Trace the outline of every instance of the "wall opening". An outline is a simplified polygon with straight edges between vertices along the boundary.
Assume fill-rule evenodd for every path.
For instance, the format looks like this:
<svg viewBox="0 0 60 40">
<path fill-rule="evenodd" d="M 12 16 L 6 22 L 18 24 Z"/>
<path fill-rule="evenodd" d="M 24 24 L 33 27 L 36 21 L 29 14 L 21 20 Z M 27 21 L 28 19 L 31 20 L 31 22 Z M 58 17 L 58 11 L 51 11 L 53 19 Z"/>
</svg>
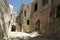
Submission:
<svg viewBox="0 0 60 40">
<path fill-rule="evenodd" d="M 40 20 L 37 20 L 36 25 L 36 30 L 40 31 Z"/>
<path fill-rule="evenodd" d="M 16 26 L 12 25 L 12 27 L 11 31 L 15 31 L 16 30 Z"/>
<path fill-rule="evenodd" d="M 29 25 L 29 20 L 27 20 L 27 25 Z"/>
<path fill-rule="evenodd" d="M 34 12 L 37 11 L 38 7 L 38 3 L 36 2 L 34 6 Z"/>
<path fill-rule="evenodd" d="M 60 5 L 58 5 L 57 8 L 57 18 L 60 18 Z"/>
<path fill-rule="evenodd" d="M 9 20 L 9 24 L 10 26 L 10 22 Z"/>
<path fill-rule="evenodd" d="M 24 12 L 24 16 L 26 16 L 26 9 Z"/>
</svg>

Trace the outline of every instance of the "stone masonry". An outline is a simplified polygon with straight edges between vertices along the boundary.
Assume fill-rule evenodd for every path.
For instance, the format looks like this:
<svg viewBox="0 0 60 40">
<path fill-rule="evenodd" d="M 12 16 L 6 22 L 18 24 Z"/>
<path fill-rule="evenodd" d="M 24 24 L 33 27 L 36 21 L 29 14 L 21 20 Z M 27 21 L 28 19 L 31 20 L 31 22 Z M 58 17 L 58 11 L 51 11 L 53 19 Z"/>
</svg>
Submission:
<svg viewBox="0 0 60 40">
<path fill-rule="evenodd" d="M 23 12 L 21 13 L 21 15 L 19 15 L 22 19 L 20 19 L 20 22 L 22 26 L 20 26 L 21 27 L 21 31 L 23 29 L 24 32 L 32 32 L 36 30 L 39 29 L 39 33 L 43 35 L 53 35 L 53 36 L 55 35 L 56 36 L 56 35 L 60 35 L 60 27 L 59 26 L 60 25 L 60 21 L 59 20 L 60 20 L 60 18 L 59 19 L 60 1 L 59 0 L 46 0 L 46 1 L 45 0 L 35 0 L 31 3 L 25 6 Z M 55 34 L 53 35 L 53 34 Z M 59 9 L 58 8 L 59 8 Z M 21 16 L 22 15 L 22 16 Z M 58 16 L 57 15 L 58 15 Z M 40 29 L 39 28 L 40 28 Z"/>
</svg>

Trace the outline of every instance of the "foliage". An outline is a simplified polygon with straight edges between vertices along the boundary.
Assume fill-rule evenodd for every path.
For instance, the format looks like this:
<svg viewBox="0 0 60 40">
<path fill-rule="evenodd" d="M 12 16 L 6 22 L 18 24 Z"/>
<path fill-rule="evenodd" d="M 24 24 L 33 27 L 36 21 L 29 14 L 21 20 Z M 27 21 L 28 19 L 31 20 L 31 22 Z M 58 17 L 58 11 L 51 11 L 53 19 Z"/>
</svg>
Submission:
<svg viewBox="0 0 60 40">
<path fill-rule="evenodd" d="M 23 9 L 25 5 L 26 4 L 22 3 L 17 13 L 19 14 L 22 13 Z"/>
</svg>

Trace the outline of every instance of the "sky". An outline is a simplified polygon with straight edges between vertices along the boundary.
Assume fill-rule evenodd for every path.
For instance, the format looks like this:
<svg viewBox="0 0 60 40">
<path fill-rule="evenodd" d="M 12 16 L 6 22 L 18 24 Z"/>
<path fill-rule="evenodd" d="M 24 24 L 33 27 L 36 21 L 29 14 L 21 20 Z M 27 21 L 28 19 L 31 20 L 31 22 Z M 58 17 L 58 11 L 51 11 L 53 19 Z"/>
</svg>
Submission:
<svg viewBox="0 0 60 40">
<path fill-rule="evenodd" d="M 13 7 L 13 11 L 17 13 L 17 12 L 21 5 L 23 3 L 27 4 L 32 2 L 32 0 L 7 0 L 9 4 L 11 4 Z"/>
</svg>

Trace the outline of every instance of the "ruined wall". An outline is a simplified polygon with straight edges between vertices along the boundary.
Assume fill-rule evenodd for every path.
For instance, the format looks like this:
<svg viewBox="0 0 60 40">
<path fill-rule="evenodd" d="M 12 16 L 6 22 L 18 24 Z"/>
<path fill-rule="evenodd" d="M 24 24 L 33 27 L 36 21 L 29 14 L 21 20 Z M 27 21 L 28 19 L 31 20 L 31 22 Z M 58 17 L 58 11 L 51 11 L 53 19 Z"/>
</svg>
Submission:
<svg viewBox="0 0 60 40">
<path fill-rule="evenodd" d="M 37 22 L 36 24 L 37 20 L 40 20 L 40 33 L 43 34 L 47 35 L 45 34 L 49 35 L 53 34 L 51 35 L 55 34 L 55 35 L 60 33 L 60 26 L 59 28 L 60 24 L 60 20 L 59 22 L 60 18 L 56 18 L 56 13 L 57 9 L 56 8 L 60 3 L 60 1 L 58 0 L 49 0 L 47 4 L 43 5 L 42 0 L 35 0 L 31 3 L 31 7 L 29 8 L 27 8 L 27 5 L 24 10 L 25 11 L 26 9 L 27 13 L 26 11 L 26 16 L 24 16 L 24 11 L 22 14 L 21 18 L 24 18 L 22 19 L 23 21 L 22 25 L 24 32 L 32 32 L 36 30 L 37 24 L 36 26 Z M 34 11 L 34 6 L 37 1 L 38 8 L 37 11 Z M 29 24 L 31 25 L 27 25 L 27 20 L 29 19 L 31 23 Z M 31 9 L 30 10 L 30 8 L 31 8 Z M 30 13 L 31 13 L 31 14 L 30 15 Z"/>
<path fill-rule="evenodd" d="M 60 20 L 59 22 L 60 18 L 57 17 L 57 7 L 60 3 L 60 0 L 54 0 L 54 5 L 52 4 L 50 4 L 54 6 L 50 6 L 53 8 L 50 9 L 52 9 L 50 13 L 50 14 L 53 13 L 51 17 L 50 15 L 50 24 L 51 34 L 54 36 L 58 36 L 59 35 L 60 37 L 60 26 L 59 28 L 60 24 Z"/>
<path fill-rule="evenodd" d="M 24 7 L 23 19 L 23 28 L 25 32 L 30 32 L 30 26 L 31 22 L 30 18 L 31 14 L 31 4 L 27 5 Z M 29 20 L 29 24 L 27 24 L 27 20 Z"/>
<path fill-rule="evenodd" d="M 36 2 L 38 2 L 38 10 L 37 11 L 33 13 L 33 16 L 32 17 L 33 20 L 32 20 L 32 30 L 35 30 L 36 29 L 36 23 L 38 19 L 40 20 L 40 32 L 41 34 L 50 34 L 50 28 L 49 29 L 50 1 L 48 1 L 48 3 L 46 5 L 43 6 L 42 4 L 42 0 L 35 1 L 34 3 Z M 33 6 L 33 9 L 34 9 L 34 6 Z M 34 4 L 33 5 L 34 5 Z"/>
</svg>

